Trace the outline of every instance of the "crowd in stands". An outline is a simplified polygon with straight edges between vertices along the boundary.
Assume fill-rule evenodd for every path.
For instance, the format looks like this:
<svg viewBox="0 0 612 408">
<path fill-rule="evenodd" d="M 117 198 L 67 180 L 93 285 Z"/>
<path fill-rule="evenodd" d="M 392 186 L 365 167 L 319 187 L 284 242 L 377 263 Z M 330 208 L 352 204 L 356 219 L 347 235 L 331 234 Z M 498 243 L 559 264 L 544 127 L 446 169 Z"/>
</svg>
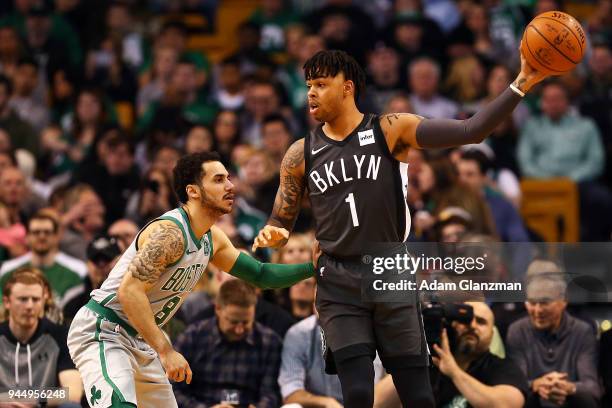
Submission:
<svg viewBox="0 0 612 408">
<path fill-rule="evenodd" d="M 235 245 L 247 251 L 271 211 L 278 186 L 280 161 L 291 144 L 317 125 L 308 114 L 302 64 L 320 49 L 342 49 L 354 56 L 367 72 L 367 90 L 358 102 L 362 112 L 409 112 L 432 118 L 465 119 L 502 92 L 518 72 L 521 33 L 529 20 L 541 12 L 588 5 L 590 12 L 580 18 L 589 38 L 585 59 L 573 72 L 544 82 L 527 95 L 511 116 L 484 143 L 443 151 L 411 150 L 408 171 L 408 203 L 412 216 L 411 241 L 454 243 L 475 235 L 488 242 L 526 242 L 543 240 L 521 217 L 521 180 L 566 178 L 578 185 L 581 241 L 610 241 L 612 229 L 612 48 L 612 1 L 510 0 L 255 0 L 252 14 L 236 26 L 235 47 L 213 60 L 204 50 L 189 48 L 192 29 L 181 16 L 197 14 L 207 20 L 206 33 L 216 32 L 218 11 L 230 0 L 8 0 L 0 2 L 0 286 L 5 321 L 0 327 L 0 388 L 22 385 L 68 386 L 74 394 L 73 403 L 82 398 L 62 337 L 75 312 L 88 301 L 88 293 L 101 285 L 117 258 L 146 223 L 178 205 L 172 186 L 172 169 L 182 154 L 217 150 L 236 185 L 235 210 L 218 223 Z M 316 284 L 313 277 L 284 291 L 261 292 L 212 267 L 166 330 L 194 369 L 194 383 L 175 387 L 180 406 L 209 407 L 220 403 L 272 408 L 287 404 L 327 407 L 343 406 L 338 378 L 324 373 L 319 327 L 313 305 Z M 437 362 L 440 406 L 484 406 L 488 403 L 473 390 L 485 390 L 517 407 L 593 407 L 612 402 L 612 332 L 600 333 L 591 319 L 570 315 L 566 298 L 566 276 L 560 267 L 549 264 L 524 275 L 528 301 L 507 306 L 474 303 L 474 323 L 454 328 L 463 347 L 440 350 Z M 286 264 L 311 260 L 313 226 L 306 199 L 291 240 L 279 251 L 258 250 L 256 257 Z M 376 406 L 401 406 L 379 363 Z M 34 365 L 45 364 L 54 374 L 41 375 Z M 34 351 L 46 354 L 46 360 L 29 358 Z"/>
</svg>

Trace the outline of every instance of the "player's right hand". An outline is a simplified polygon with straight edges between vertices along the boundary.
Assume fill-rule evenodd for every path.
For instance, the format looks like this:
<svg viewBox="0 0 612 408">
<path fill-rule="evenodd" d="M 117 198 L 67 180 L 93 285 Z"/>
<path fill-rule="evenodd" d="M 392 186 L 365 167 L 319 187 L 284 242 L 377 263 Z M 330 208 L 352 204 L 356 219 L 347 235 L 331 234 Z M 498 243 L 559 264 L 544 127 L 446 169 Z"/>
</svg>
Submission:
<svg viewBox="0 0 612 408">
<path fill-rule="evenodd" d="M 266 247 L 277 248 L 283 245 L 289 237 L 289 232 L 285 228 L 266 225 L 259 232 L 253 243 L 252 249 L 253 253 L 257 248 L 264 248 Z"/>
<path fill-rule="evenodd" d="M 191 384 L 192 372 L 186 359 L 181 354 L 174 350 L 171 350 L 165 353 L 159 354 L 160 360 L 169 380 L 177 382 L 181 382 L 185 380 L 187 384 Z"/>
</svg>

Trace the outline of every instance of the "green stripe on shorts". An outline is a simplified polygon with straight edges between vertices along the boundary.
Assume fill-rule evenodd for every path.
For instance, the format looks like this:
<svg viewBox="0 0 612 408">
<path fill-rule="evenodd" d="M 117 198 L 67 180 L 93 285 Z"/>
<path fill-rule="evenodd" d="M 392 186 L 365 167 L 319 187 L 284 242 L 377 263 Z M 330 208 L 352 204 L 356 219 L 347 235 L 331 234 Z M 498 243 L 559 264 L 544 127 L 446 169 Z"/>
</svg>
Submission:
<svg viewBox="0 0 612 408">
<path fill-rule="evenodd" d="M 98 316 L 96 323 L 95 340 L 99 342 L 100 358 L 102 370 L 103 375 L 106 381 L 113 389 L 116 394 L 119 398 L 121 402 L 127 402 L 119 389 L 110 378 L 108 375 L 104 351 L 104 344 L 102 340 L 100 340 L 101 325 L 102 317 Z"/>
</svg>

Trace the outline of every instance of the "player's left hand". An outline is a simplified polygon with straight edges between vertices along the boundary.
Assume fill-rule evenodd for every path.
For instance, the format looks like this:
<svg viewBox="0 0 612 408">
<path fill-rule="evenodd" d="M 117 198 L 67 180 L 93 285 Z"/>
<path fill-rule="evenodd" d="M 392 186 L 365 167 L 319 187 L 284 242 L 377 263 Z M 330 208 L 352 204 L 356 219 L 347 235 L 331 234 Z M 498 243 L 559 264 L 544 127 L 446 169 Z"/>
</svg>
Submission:
<svg viewBox="0 0 612 408">
<path fill-rule="evenodd" d="M 447 376 L 452 378 L 457 372 L 461 370 L 451 352 L 448 338 L 447 333 L 445 328 L 441 335 L 441 347 L 435 343 L 433 347 L 437 354 L 437 357 L 432 357 L 433 362 L 439 369 L 443 374 Z"/>
<path fill-rule="evenodd" d="M 168 352 L 159 354 L 160 360 L 168 378 L 173 381 L 178 382 L 186 381 L 187 384 L 191 384 L 192 374 L 189 364 L 182 354 L 172 349 Z"/>
<path fill-rule="evenodd" d="M 521 69 L 519 75 L 513 83 L 516 86 L 523 92 L 527 92 L 536 84 L 540 82 L 548 76 L 548 74 L 539 71 L 531 66 L 527 61 L 520 49 L 519 50 L 520 57 L 521 63 Z"/>
</svg>

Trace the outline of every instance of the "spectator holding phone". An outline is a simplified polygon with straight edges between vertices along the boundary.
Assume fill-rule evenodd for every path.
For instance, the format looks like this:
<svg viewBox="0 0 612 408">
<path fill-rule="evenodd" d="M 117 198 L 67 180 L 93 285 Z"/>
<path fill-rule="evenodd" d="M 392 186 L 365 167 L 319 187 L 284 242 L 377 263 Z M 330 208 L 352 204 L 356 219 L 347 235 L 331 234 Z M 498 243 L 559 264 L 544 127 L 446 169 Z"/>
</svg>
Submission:
<svg viewBox="0 0 612 408">
<path fill-rule="evenodd" d="M 126 218 L 130 219 L 140 226 L 175 207 L 177 203 L 172 191 L 171 183 L 164 172 L 153 167 L 146 173 L 140 188 L 137 192 L 132 195 L 128 202 L 126 210 Z"/>
</svg>

